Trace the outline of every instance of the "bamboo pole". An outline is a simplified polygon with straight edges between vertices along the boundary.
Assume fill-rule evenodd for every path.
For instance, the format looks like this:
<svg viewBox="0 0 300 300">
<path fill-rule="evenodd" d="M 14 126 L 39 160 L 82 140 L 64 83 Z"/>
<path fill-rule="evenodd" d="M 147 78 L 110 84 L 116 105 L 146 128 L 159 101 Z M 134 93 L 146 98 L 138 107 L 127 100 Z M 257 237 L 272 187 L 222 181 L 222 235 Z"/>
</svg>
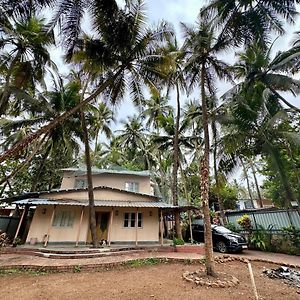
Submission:
<svg viewBox="0 0 300 300">
<path fill-rule="evenodd" d="M 160 243 L 162 247 L 163 245 L 163 217 L 162 210 L 161 208 L 160 215 Z"/>
<path fill-rule="evenodd" d="M 138 244 L 138 208 L 136 208 L 135 223 L 135 245 L 137 248 Z"/>
<path fill-rule="evenodd" d="M 259 300 L 259 299 L 256 286 L 253 273 L 251 264 L 248 260 L 248 267 L 250 275 L 251 281 L 252 286 L 255 298 L 255 300 Z"/>
<path fill-rule="evenodd" d="M 26 210 L 25 206 L 24 208 L 19 222 L 14 238 L 14 241 L 18 236 L 19 232 L 24 218 Z"/>
<path fill-rule="evenodd" d="M 55 204 L 53 210 L 50 221 L 48 228 L 47 235 L 45 240 L 44 247 L 47 247 L 49 240 L 50 233 L 54 217 L 56 209 L 56 205 Z"/>
<path fill-rule="evenodd" d="M 114 208 L 111 209 L 110 218 L 109 228 L 108 235 L 108 246 L 112 245 L 111 244 L 111 233 L 113 221 L 114 209 Z"/>
<path fill-rule="evenodd" d="M 78 230 L 77 234 L 76 243 L 75 247 L 78 247 L 79 239 L 81 228 L 83 218 L 84 212 L 84 206 L 82 206 L 81 214 L 80 219 Z"/>
</svg>

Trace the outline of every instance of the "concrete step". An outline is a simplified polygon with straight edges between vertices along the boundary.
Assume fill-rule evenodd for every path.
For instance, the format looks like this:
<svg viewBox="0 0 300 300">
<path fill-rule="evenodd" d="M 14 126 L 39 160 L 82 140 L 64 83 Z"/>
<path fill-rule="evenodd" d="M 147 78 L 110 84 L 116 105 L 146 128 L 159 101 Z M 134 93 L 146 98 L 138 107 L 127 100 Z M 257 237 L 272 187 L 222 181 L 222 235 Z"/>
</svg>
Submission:
<svg viewBox="0 0 300 300">
<path fill-rule="evenodd" d="M 95 258 L 113 256 L 129 255 L 130 254 L 139 253 L 144 250 L 129 250 L 127 251 L 113 251 L 99 252 L 81 253 L 52 253 L 54 252 L 46 253 L 37 251 L 33 253 L 36 256 L 53 259 L 76 259 Z"/>
</svg>

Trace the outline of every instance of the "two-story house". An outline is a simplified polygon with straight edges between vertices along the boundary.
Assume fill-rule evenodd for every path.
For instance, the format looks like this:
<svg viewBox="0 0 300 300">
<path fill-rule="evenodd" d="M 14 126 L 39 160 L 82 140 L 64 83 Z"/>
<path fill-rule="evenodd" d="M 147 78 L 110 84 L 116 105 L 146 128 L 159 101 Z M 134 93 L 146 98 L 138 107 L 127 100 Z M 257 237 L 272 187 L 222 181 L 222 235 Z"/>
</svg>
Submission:
<svg viewBox="0 0 300 300">
<path fill-rule="evenodd" d="M 149 171 L 111 170 L 92 168 L 97 229 L 97 236 L 99 241 L 105 240 L 109 243 L 157 243 L 159 239 L 160 216 L 163 209 L 171 208 L 171 206 L 160 201 L 158 197 L 153 195 Z M 27 194 L 14 203 L 20 205 L 35 206 L 36 208 L 27 237 L 27 243 L 43 243 L 46 247 L 47 243 L 71 243 L 76 245 L 89 243 L 91 239 L 89 220 L 89 206 L 86 170 L 77 168 L 63 169 L 63 177 L 60 190 Z"/>
</svg>

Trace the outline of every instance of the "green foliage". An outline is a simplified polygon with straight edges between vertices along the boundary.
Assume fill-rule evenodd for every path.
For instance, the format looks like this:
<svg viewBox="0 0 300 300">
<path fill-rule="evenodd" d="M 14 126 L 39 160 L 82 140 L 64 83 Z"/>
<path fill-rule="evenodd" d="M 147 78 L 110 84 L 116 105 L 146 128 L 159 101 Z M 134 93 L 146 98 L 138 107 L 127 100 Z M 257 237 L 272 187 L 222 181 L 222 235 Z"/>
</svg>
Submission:
<svg viewBox="0 0 300 300">
<path fill-rule="evenodd" d="M 285 191 L 284 184 L 281 179 L 278 173 L 274 172 L 273 161 L 269 156 L 263 156 L 264 167 L 262 173 L 266 178 L 263 183 L 263 187 L 265 194 L 268 198 L 272 199 L 276 206 L 283 207 L 290 206 L 290 197 L 287 198 L 287 195 Z M 300 151 L 299 147 L 291 147 L 287 145 L 283 144 L 282 145 L 278 145 L 279 149 L 278 154 L 282 162 L 282 166 L 286 175 L 286 177 L 291 186 L 292 192 L 296 197 L 296 198 L 300 199 L 300 185 L 298 184 L 300 176 L 300 168 L 298 167 L 300 164 Z"/>
<path fill-rule="evenodd" d="M 293 255 L 300 255 L 300 231 L 296 229 L 292 226 L 285 228 L 283 228 L 282 232 L 276 232 L 272 231 L 272 226 L 270 226 L 266 229 L 259 225 L 257 230 L 253 231 L 249 237 L 249 241 L 250 247 L 264 251 L 274 252 L 285 253 Z"/>
<path fill-rule="evenodd" d="M 159 258 L 148 258 L 146 259 L 138 259 L 126 262 L 126 263 L 123 264 L 132 267 L 139 267 L 152 265 L 156 265 L 162 262 L 161 261 Z"/>
<path fill-rule="evenodd" d="M 244 215 L 237 220 L 237 223 L 245 230 L 250 231 L 252 228 L 251 220 L 249 216 L 249 215 L 244 214 L 246 215 Z"/>
<path fill-rule="evenodd" d="M 231 185 L 228 183 L 221 183 L 219 189 L 219 196 L 224 205 L 224 209 L 234 209 L 236 208 L 236 204 L 238 200 L 238 190 L 236 186 L 235 185 Z M 218 203 L 217 192 L 217 187 L 215 184 L 211 186 L 209 194 L 210 205 L 213 203 Z"/>
<path fill-rule="evenodd" d="M 82 269 L 81 265 L 75 265 L 73 269 L 73 272 L 75 273 L 79 273 L 83 270 Z"/>
<path fill-rule="evenodd" d="M 271 245 L 272 235 L 271 228 L 267 229 L 264 229 L 264 227 L 260 225 L 259 224 L 257 230 L 253 231 L 250 236 L 249 239 L 250 245 L 257 249 L 264 250 L 266 251 L 271 250 Z"/>
<path fill-rule="evenodd" d="M 284 236 L 286 239 L 291 241 L 293 247 L 300 249 L 300 230 L 296 229 L 295 227 L 291 225 L 292 226 L 282 228 Z"/>
<path fill-rule="evenodd" d="M 227 228 L 232 231 L 235 232 L 237 231 L 236 225 L 234 223 L 230 222 L 226 225 L 226 229 Z"/>
<path fill-rule="evenodd" d="M 178 238 L 174 238 L 173 241 L 173 246 L 182 245 L 186 244 L 185 243 L 183 239 Z"/>
</svg>

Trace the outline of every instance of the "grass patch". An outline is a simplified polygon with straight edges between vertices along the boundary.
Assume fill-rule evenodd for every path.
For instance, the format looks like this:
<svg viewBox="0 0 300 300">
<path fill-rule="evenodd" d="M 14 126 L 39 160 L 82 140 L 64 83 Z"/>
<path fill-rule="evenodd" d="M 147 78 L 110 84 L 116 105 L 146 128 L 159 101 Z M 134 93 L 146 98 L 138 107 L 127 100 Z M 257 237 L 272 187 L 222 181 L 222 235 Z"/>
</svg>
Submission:
<svg viewBox="0 0 300 300">
<path fill-rule="evenodd" d="M 155 265 L 159 264 L 163 262 L 161 259 L 157 258 L 148 258 L 144 259 L 138 259 L 130 261 L 124 262 L 124 264 L 122 265 L 133 267 L 140 267 L 144 266 Z"/>
<path fill-rule="evenodd" d="M 11 268 L 13 269 L 0 269 L 0 277 L 8 276 L 19 275 L 25 275 L 40 276 L 49 274 L 51 272 L 47 272 L 42 269 L 40 270 L 27 270 L 17 269 Z"/>
</svg>

